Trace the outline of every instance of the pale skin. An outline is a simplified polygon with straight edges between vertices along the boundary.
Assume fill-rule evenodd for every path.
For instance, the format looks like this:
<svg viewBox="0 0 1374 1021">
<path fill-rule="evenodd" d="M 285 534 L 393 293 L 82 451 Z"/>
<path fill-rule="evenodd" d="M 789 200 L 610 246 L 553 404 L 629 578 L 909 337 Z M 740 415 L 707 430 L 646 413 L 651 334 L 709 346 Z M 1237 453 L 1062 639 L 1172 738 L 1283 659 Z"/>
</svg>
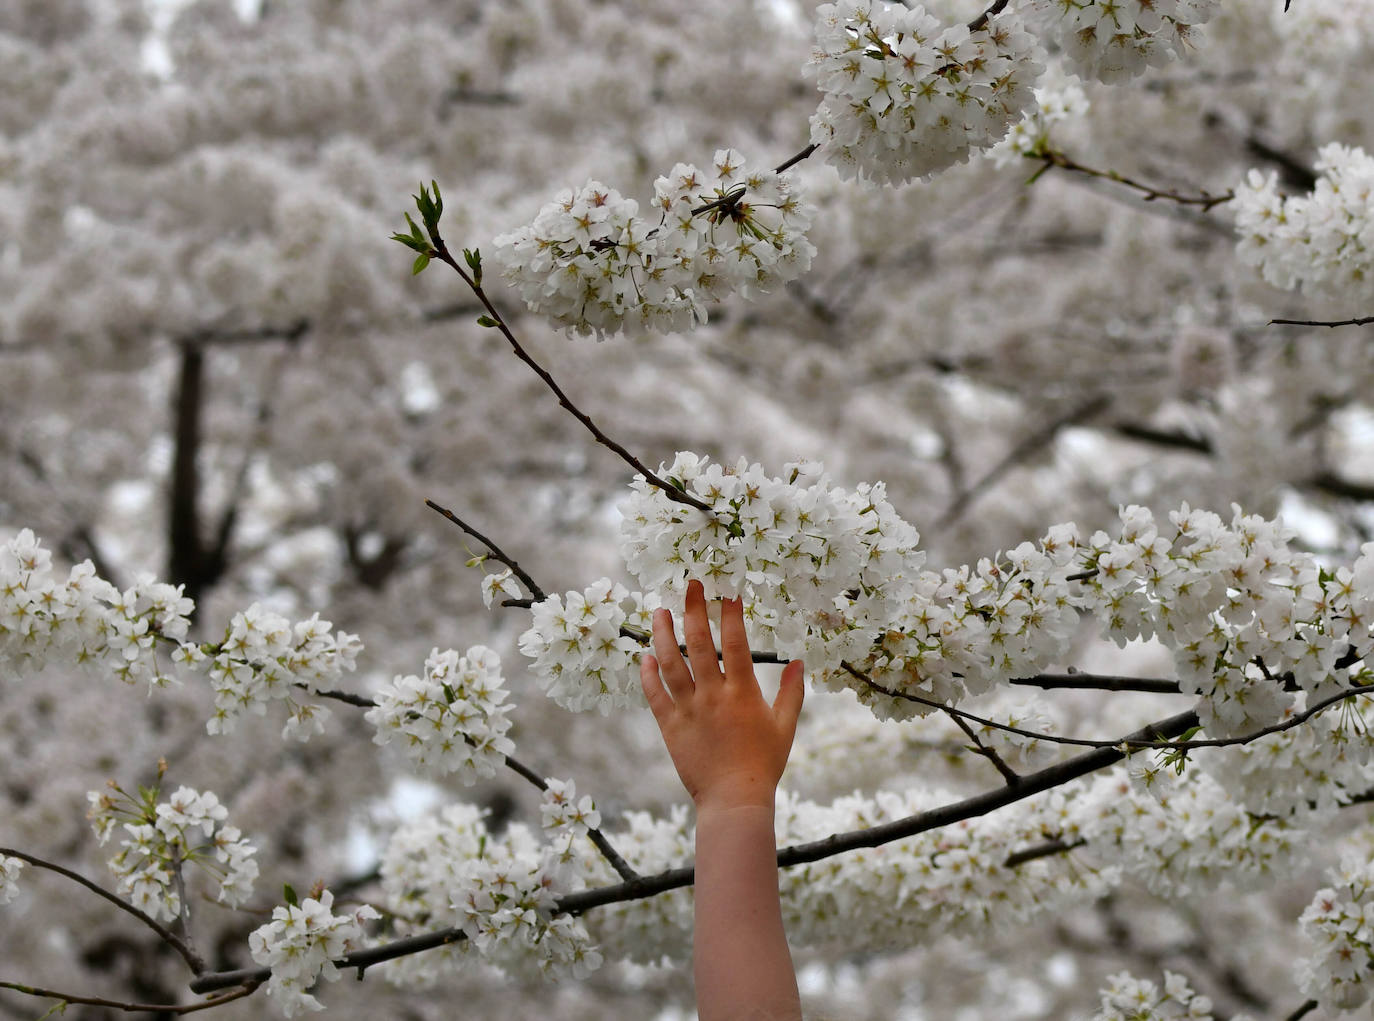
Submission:
<svg viewBox="0 0 1374 1021">
<path fill-rule="evenodd" d="M 688 585 L 684 618 L 686 662 L 680 652 L 669 612 L 657 610 L 653 622 L 653 654 L 641 658 L 641 684 L 681 781 L 695 803 L 697 816 L 695 875 L 694 972 L 699 1021 L 801 1021 L 799 992 L 782 922 L 778 891 L 774 826 L 774 796 L 789 755 L 803 699 L 802 662 L 794 661 L 784 668 L 777 696 L 770 706 L 759 688 L 746 638 L 742 600 L 724 600 L 721 606 L 721 657 L 717 658 L 701 584 L 694 581 Z"/>
</svg>

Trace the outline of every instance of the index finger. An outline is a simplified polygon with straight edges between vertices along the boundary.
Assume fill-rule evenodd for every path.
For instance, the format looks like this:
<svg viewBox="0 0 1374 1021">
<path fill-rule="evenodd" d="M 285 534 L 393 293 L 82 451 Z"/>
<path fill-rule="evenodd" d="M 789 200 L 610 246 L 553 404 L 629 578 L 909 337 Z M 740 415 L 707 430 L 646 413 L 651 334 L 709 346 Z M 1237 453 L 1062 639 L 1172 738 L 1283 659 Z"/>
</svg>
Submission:
<svg viewBox="0 0 1374 1021">
<path fill-rule="evenodd" d="M 752 656 L 749 648 L 744 619 L 743 598 L 723 601 L 721 618 L 722 658 L 727 683 L 742 682 L 747 678 L 756 682 L 753 672 Z"/>
</svg>

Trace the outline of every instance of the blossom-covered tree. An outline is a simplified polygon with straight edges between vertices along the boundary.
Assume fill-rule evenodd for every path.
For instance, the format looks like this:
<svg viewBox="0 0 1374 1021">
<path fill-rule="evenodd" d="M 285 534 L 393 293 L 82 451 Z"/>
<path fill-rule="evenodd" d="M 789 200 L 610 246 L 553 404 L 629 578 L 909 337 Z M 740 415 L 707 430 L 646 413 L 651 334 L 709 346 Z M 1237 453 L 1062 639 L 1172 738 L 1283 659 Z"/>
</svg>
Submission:
<svg viewBox="0 0 1374 1021">
<path fill-rule="evenodd" d="M 1369 1009 L 1370 741 L 1362 713 L 1374 621 L 1368 338 L 1374 239 L 1374 16 L 1331 0 L 1071 0 L 628 3 L 574 0 L 245 3 L 56 0 L 0 10 L 0 464 L 0 799 L 0 1013 L 67 1001 L 90 1015 L 402 1010 L 409 1016 L 683 1017 L 688 1007 L 692 825 L 639 694 L 636 665 L 656 606 L 679 611 L 688 580 L 745 600 L 750 644 L 761 664 L 803 659 L 811 691 L 776 817 L 783 905 L 809 1009 L 840 1017 L 1333 1017 Z M 353 973 L 369 979 L 347 993 L 320 982 Z"/>
</svg>

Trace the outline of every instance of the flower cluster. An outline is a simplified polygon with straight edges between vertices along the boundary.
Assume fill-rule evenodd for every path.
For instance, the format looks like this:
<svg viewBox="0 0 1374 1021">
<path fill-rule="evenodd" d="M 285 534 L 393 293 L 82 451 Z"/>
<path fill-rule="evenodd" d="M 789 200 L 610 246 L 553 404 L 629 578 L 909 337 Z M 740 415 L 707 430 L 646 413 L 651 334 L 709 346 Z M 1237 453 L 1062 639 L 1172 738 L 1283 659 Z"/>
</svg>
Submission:
<svg viewBox="0 0 1374 1021">
<path fill-rule="evenodd" d="M 1363 150 L 1334 143 L 1321 147 L 1316 165 L 1319 176 L 1312 194 L 1284 197 L 1279 194 L 1276 174 L 1251 170 L 1235 197 L 1236 229 L 1240 237 L 1236 251 L 1242 262 L 1258 269 L 1266 281 L 1279 287 L 1351 300 L 1358 305 L 1374 301 L 1374 159 Z"/>
<path fill-rule="evenodd" d="M 1157 638 L 1173 653 L 1183 691 L 1201 696 L 1198 713 L 1214 737 L 1246 733 L 1279 721 L 1299 689 L 1315 700 L 1347 690 L 1361 667 L 1349 650 L 1366 648 L 1374 621 L 1374 544 L 1367 545 L 1353 567 L 1324 573 L 1310 554 L 1290 549 L 1292 534 L 1277 523 L 1236 510 L 1229 526 L 1216 514 L 1182 506 L 1162 528 L 1145 507 L 1123 507 L 1120 529 L 1083 538 L 1074 524 L 1055 525 L 1043 539 L 959 568 L 925 571 L 916 531 L 893 512 L 879 484 L 849 493 L 831 486 L 815 466 L 792 466 L 785 482 L 741 461 L 730 469 L 683 451 L 662 473 L 713 508 L 708 514 L 674 501 L 639 477 L 622 511 L 621 553 L 644 590 L 680 592 L 691 577 L 703 581 L 709 597 L 743 595 L 752 648 L 804 660 L 813 677 L 831 688 L 848 688 L 880 715 L 908 717 L 985 692 L 1007 681 L 1039 672 L 1066 652 L 1081 613 L 1094 616 L 1114 641 Z"/>
<path fill-rule="evenodd" d="M 377 707 L 368 711 L 365 718 L 377 729 L 373 740 L 379 745 L 398 740 L 414 768 L 427 775 L 440 776 L 454 772 L 464 785 L 495 774 L 515 745 L 506 735 L 511 725 L 505 685 L 497 653 L 483 646 L 473 646 L 463 657 L 453 650 L 433 650 L 425 663 L 425 676 L 398 676 L 376 694 Z"/>
<path fill-rule="evenodd" d="M 1217 0 L 1028 0 L 1027 19 L 1033 27 L 1057 43 L 1070 69 L 1084 76 L 1106 82 L 1121 82 L 1141 74 L 1149 66 L 1159 67 L 1184 54 L 1188 45 L 1196 40 L 1197 30 L 1218 10 Z"/>
<path fill-rule="evenodd" d="M 1164 988 L 1162 992 L 1153 981 L 1137 978 L 1125 972 L 1108 976 L 1106 987 L 1101 992 L 1101 1009 L 1093 1015 L 1092 1021 L 1193 1021 L 1212 1021 L 1212 1005 L 1209 998 L 1196 994 L 1182 975 L 1164 971 Z M 1247 1021 L 1248 1015 L 1236 1015 L 1233 1021 Z"/>
<path fill-rule="evenodd" d="M 1229 793 L 1256 815 L 1331 814 L 1374 786 L 1374 745 L 1368 724 L 1357 708 L 1346 704 L 1308 719 L 1303 725 L 1247 743 L 1221 748 L 1203 759 L 1200 765 L 1226 787 Z M 1294 705 L 1285 712 L 1285 718 L 1303 710 L 1310 700 L 1305 692 L 1296 694 Z"/>
<path fill-rule="evenodd" d="M 1075 75 L 1067 74 L 1056 64 L 1051 64 L 1034 91 L 1035 103 L 1003 139 L 990 149 L 987 154 L 997 166 L 1002 167 L 1028 156 L 1035 156 L 1045 152 L 1050 145 L 1050 131 L 1055 124 L 1080 117 L 1088 111 L 1089 103 L 1081 82 Z"/>
<path fill-rule="evenodd" d="M 182 907 L 178 872 L 183 864 L 195 864 L 218 882 L 217 899 L 236 907 L 250 895 L 258 872 L 254 849 L 234 826 L 222 825 L 228 813 L 215 794 L 183 786 L 160 803 L 157 788 L 141 788 L 136 799 L 111 783 L 109 791 L 89 791 L 89 816 L 99 842 L 104 845 L 121 825 L 127 836 L 121 842 L 121 850 L 108 862 L 119 881 L 118 890 L 154 918 L 177 919 Z"/>
<path fill-rule="evenodd" d="M 1319 891 L 1299 920 L 1300 931 L 1312 947 L 1310 955 L 1302 959 L 1299 969 L 1301 990 L 1326 1005 L 1345 1012 L 1359 1008 L 1369 1000 L 1374 981 L 1374 864 L 1366 853 L 1350 857 L 1330 875 L 1332 886 Z"/>
<path fill-rule="evenodd" d="M 578 797 L 574 781 L 548 778 L 541 802 L 541 826 L 553 839 L 556 845 L 563 847 L 565 855 L 571 855 L 574 842 L 601 825 L 601 816 L 589 794 Z"/>
<path fill-rule="evenodd" d="M 581 978 L 601 965 L 601 957 L 581 920 L 556 913 L 556 889 L 575 871 L 576 865 L 562 850 L 541 844 L 527 827 L 515 823 L 498 836 L 487 831 L 480 808 L 459 803 L 399 828 L 391 838 L 381 862 L 382 884 L 400 933 L 431 931 L 437 926 L 460 927 L 469 939 L 447 945 L 420 959 L 398 960 L 389 973 L 399 983 L 437 978 L 436 965 L 458 966 L 472 956 L 520 976 L 535 970 L 549 977 L 570 976 Z"/>
<path fill-rule="evenodd" d="M 123 592 L 97 575 L 89 560 L 73 566 L 64 580 L 53 573 L 50 551 L 43 547 L 30 529 L 24 529 L 0 547 L 0 661 L 21 672 L 60 661 L 106 670 L 127 683 L 144 682 L 156 687 L 170 682 L 156 654 L 159 641 L 174 645 L 187 635 L 193 602 L 183 596 L 181 587 L 161 583 L 144 576 Z"/>
<path fill-rule="evenodd" d="M 238 717 L 246 711 L 262 716 L 270 699 L 284 700 L 290 713 L 282 735 L 303 739 L 321 731 L 329 710 L 321 706 L 295 701 L 301 689 L 312 692 L 337 680 L 345 670 L 353 670 L 361 644 L 357 636 L 342 632 L 334 635 L 330 622 L 320 620 L 318 614 L 292 625 L 287 619 L 256 603 L 233 617 L 222 642 L 211 648 L 208 672 L 215 694 L 215 713 L 206 725 L 210 734 L 232 733 Z M 197 663 L 207 655 L 202 647 L 182 646 L 187 662 Z"/>
<path fill-rule="evenodd" d="M 17 880 L 25 864 L 21 859 L 0 855 L 0 905 L 8 903 L 18 895 L 19 889 Z"/>
<path fill-rule="evenodd" d="M 709 173 L 683 163 L 655 182 L 655 196 L 649 216 L 640 215 L 639 203 L 596 181 L 566 191 L 542 208 L 532 224 L 494 238 L 493 258 L 530 308 L 571 332 L 601 338 L 621 332 L 684 331 L 706 320 L 705 299 L 717 300 L 737 291 L 745 295 L 768 291 L 808 269 L 814 248 L 805 236 L 812 210 L 794 193 L 792 180 L 766 169 L 749 167 L 735 149 L 718 150 Z"/>
<path fill-rule="evenodd" d="M 713 508 L 709 514 L 672 500 L 640 476 L 632 484 L 633 494 L 621 506 L 621 551 L 628 568 L 645 591 L 668 591 L 681 595 L 690 579 L 702 581 L 708 598 L 744 596 L 751 648 L 803 659 L 816 676 L 838 668 L 844 658 L 862 655 L 893 612 L 895 604 L 924 560 L 916 530 L 894 512 L 881 483 L 848 491 L 832 486 L 818 464 L 787 464 L 787 479 L 771 477 L 757 464 L 718 465 L 685 450 L 659 472 Z"/>
<path fill-rule="evenodd" d="M 255 962 L 272 970 L 266 991 L 288 1018 L 304 1010 L 324 1010 L 323 1005 L 308 991 L 321 979 L 336 981 L 340 973 L 333 962 L 360 946 L 363 940 L 363 922 L 380 917 L 375 909 L 364 905 L 349 913 L 338 915 L 332 913 L 333 894 L 326 889 L 318 897 L 274 908 L 272 921 L 249 933 L 250 954 Z"/>
<path fill-rule="evenodd" d="M 1187 507 L 1169 514 L 1170 526 L 1162 530 L 1145 508 L 1127 507 L 1121 511 L 1122 527 L 1116 539 L 1099 531 L 1083 546 L 1081 566 L 1093 572 L 1078 588 L 1072 602 L 1097 616 L 1109 636 L 1118 641 L 1157 638 L 1172 650 L 1182 691 L 1199 694 L 1198 714 L 1213 737 L 1247 733 L 1279 721 L 1294 702 L 1293 687 L 1315 700 L 1345 691 L 1356 676 L 1359 660 L 1341 659 L 1353 648 L 1367 648 L 1374 616 L 1374 544 L 1366 544 L 1354 567 L 1324 573 L 1311 554 L 1289 548 L 1292 533 L 1279 524 L 1235 509 L 1229 526 L 1216 514 Z"/>
<path fill-rule="evenodd" d="M 876 0 L 844 0 L 817 8 L 816 48 L 804 71 L 815 80 L 824 98 L 811 120 L 811 138 L 845 177 L 859 177 L 894 185 L 927 178 L 996 143 L 1033 103 L 1032 87 L 1043 70 L 1043 53 L 1035 37 L 1025 30 L 1016 14 L 1004 11 L 972 33 L 966 25 L 944 26 L 920 4 L 905 7 Z"/>
<path fill-rule="evenodd" d="M 652 627 L 652 611 L 659 606 L 658 597 L 651 592 L 630 592 L 621 584 L 603 578 L 580 592 L 568 592 L 563 596 L 553 595 L 531 607 L 532 624 L 520 637 L 520 652 L 533 660 L 532 667 L 544 692 L 556 703 L 574 712 L 595 708 L 605 715 L 613 708 L 642 704 L 643 698 L 635 665 L 643 644 L 640 639 L 621 633 L 629 628 L 647 637 Z"/>
</svg>

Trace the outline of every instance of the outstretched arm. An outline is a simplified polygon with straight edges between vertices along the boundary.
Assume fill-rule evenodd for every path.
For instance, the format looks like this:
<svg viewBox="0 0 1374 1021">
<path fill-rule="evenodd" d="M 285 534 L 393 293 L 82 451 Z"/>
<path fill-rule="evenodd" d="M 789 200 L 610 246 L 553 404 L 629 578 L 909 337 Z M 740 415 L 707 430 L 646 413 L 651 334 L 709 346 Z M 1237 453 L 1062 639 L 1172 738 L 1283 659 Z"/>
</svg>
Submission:
<svg viewBox="0 0 1374 1021">
<path fill-rule="evenodd" d="M 755 675 L 745 632 L 742 600 L 726 600 L 722 607 L 722 664 L 718 664 L 701 584 L 693 581 L 687 591 L 684 627 L 690 670 L 678 648 L 670 613 L 661 609 L 654 614 L 654 655 L 641 659 L 641 683 L 678 773 L 697 808 L 694 945 L 694 969 L 700 1021 L 800 1021 L 799 993 L 782 923 L 778 893 L 774 825 L 774 795 L 789 754 L 803 698 L 802 664 L 795 660 L 784 669 L 778 695 L 771 707 L 763 698 Z"/>
</svg>

